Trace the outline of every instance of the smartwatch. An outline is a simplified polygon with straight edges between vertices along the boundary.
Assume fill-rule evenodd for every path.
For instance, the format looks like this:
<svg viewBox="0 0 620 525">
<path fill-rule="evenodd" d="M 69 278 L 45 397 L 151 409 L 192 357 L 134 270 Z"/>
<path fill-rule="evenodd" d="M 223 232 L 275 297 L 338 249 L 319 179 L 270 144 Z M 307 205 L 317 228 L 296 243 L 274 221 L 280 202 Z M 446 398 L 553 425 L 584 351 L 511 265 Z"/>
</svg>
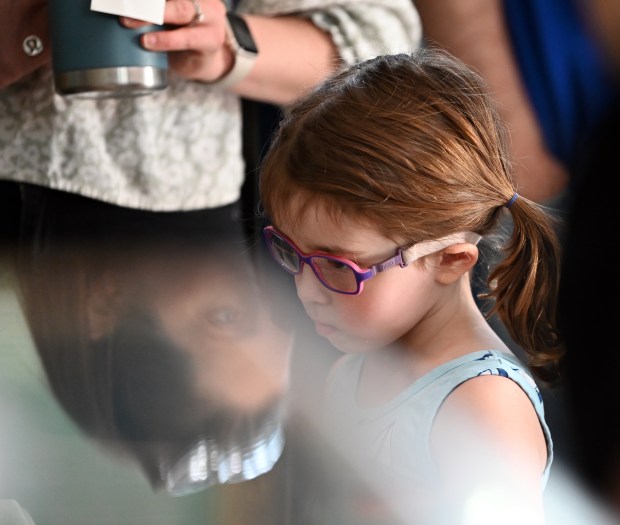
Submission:
<svg viewBox="0 0 620 525">
<path fill-rule="evenodd" d="M 227 20 L 226 29 L 227 32 L 226 39 L 227 44 L 233 52 L 234 58 L 234 63 L 232 68 L 224 77 L 208 84 L 210 85 L 224 88 L 233 86 L 245 78 L 253 67 L 258 55 L 258 49 L 247 24 L 244 18 L 232 12 L 228 12 L 226 16 Z"/>
</svg>

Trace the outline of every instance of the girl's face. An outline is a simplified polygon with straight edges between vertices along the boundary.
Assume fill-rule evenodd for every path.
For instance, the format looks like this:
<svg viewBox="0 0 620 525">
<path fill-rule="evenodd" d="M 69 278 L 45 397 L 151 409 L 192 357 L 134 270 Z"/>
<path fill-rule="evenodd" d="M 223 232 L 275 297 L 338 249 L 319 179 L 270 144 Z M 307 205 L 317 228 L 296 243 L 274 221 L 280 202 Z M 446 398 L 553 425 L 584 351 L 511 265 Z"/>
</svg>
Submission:
<svg viewBox="0 0 620 525">
<path fill-rule="evenodd" d="M 440 297 L 440 288 L 434 279 L 432 269 L 418 262 L 404 268 L 397 266 L 378 274 L 364 283 L 364 288 L 360 295 L 344 295 L 333 292 L 322 285 L 308 265 L 304 265 L 302 270 L 295 278 L 297 293 L 309 317 L 314 321 L 317 332 L 328 339 L 335 347 L 344 352 L 356 353 L 365 352 L 384 347 L 407 336 L 432 315 Z M 278 225 L 278 229 L 292 240 L 305 254 L 318 251 L 332 253 L 349 259 L 363 268 L 367 268 L 394 255 L 399 245 L 380 234 L 375 227 L 343 216 L 339 221 L 332 220 L 320 204 L 308 208 L 294 228 Z"/>
</svg>

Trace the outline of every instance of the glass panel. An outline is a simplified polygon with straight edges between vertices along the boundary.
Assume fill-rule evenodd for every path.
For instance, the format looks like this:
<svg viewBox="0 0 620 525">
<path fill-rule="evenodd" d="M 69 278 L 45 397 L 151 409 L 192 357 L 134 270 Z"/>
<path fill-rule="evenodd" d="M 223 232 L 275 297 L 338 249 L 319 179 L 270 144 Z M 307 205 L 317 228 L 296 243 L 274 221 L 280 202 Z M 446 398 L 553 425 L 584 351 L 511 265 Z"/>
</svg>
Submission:
<svg viewBox="0 0 620 525">
<path fill-rule="evenodd" d="M 248 242 L 243 231 L 222 231 L 221 222 L 211 220 L 211 211 L 168 215 L 119 209 L 59 192 L 24 186 L 20 193 L 19 236 L 0 245 L 0 523 L 12 523 L 6 516 L 31 516 L 35 525 L 270 525 L 495 523 L 500 515 L 519 523 L 535 523 L 517 512 L 511 504 L 512 481 L 484 486 L 468 504 L 469 519 L 441 515 L 444 509 L 456 509 L 439 499 L 432 456 L 426 455 L 428 440 L 420 414 L 427 414 L 429 394 L 442 381 L 425 383 L 424 395 L 405 396 L 410 363 L 399 362 L 403 350 L 385 353 L 387 361 L 363 392 L 369 400 L 388 400 L 368 411 L 356 403 L 358 368 L 368 347 L 377 355 L 372 329 L 359 323 L 357 334 L 333 310 L 316 310 L 315 327 L 303 310 L 289 275 L 272 263 L 264 243 Z M 607 523 L 571 508 L 580 495 L 557 467 L 545 492 L 553 524 Z M 352 268 L 332 257 L 314 257 L 313 268 L 331 287 L 352 293 L 358 288 Z M 291 246 L 274 237 L 279 256 L 296 271 L 299 261 Z M 468 472 L 468 479 L 486 472 L 477 461 Z M 332 342 L 352 348 L 345 361 Z M 491 473 L 499 473 L 498 462 L 492 461 Z M 489 446 L 483 456 L 495 459 Z M 562 450 L 556 446 L 555 466 Z"/>
</svg>

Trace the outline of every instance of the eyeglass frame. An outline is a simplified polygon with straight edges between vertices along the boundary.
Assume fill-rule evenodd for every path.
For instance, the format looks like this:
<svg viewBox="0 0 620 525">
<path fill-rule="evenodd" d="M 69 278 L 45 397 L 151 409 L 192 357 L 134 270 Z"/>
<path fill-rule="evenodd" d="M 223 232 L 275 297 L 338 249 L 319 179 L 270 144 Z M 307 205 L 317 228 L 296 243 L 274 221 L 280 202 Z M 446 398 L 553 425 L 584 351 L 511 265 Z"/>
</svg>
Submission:
<svg viewBox="0 0 620 525">
<path fill-rule="evenodd" d="M 263 236 L 269 251 L 276 263 L 291 275 L 298 275 L 302 272 L 304 264 L 309 266 L 320 283 L 329 290 L 344 295 L 359 295 L 363 290 L 364 282 L 384 271 L 396 266 L 403 268 L 409 265 L 418 259 L 452 245 L 466 242 L 476 245 L 482 237 L 477 233 L 469 231 L 458 232 L 433 240 L 419 242 L 408 248 L 398 247 L 395 255 L 366 269 L 362 268 L 354 262 L 344 257 L 320 251 L 308 253 L 304 253 L 293 241 L 274 227 L 270 225 L 263 228 Z M 352 270 L 356 281 L 356 290 L 349 292 L 336 289 L 326 283 L 312 263 L 313 257 L 320 257 L 324 259 L 332 260 L 345 265 Z M 274 235 L 288 243 L 300 260 L 299 270 L 295 272 L 285 266 L 280 262 L 281 258 L 274 253 L 271 240 Z"/>
</svg>

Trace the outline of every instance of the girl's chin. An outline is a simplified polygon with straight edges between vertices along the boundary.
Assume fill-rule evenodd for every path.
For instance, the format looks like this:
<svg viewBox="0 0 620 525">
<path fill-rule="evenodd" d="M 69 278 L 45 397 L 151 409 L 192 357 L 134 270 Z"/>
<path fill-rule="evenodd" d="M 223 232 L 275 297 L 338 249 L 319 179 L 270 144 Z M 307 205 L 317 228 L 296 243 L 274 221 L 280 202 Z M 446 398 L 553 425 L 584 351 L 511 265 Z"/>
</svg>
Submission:
<svg viewBox="0 0 620 525">
<path fill-rule="evenodd" d="M 346 337 L 341 332 L 326 338 L 335 348 L 341 352 L 349 354 L 367 354 L 372 352 L 377 349 L 376 345 L 372 344 L 367 340 Z"/>
<path fill-rule="evenodd" d="M 332 336 L 338 332 L 336 328 L 330 325 L 322 323 L 316 322 L 314 323 L 316 332 L 321 336 L 329 339 L 331 335 Z"/>
<path fill-rule="evenodd" d="M 331 325 L 315 322 L 315 329 L 317 334 L 328 340 L 336 349 L 344 353 L 348 353 L 359 354 L 371 352 L 378 347 L 376 343 L 364 338 L 352 337 L 335 327 Z"/>
</svg>

